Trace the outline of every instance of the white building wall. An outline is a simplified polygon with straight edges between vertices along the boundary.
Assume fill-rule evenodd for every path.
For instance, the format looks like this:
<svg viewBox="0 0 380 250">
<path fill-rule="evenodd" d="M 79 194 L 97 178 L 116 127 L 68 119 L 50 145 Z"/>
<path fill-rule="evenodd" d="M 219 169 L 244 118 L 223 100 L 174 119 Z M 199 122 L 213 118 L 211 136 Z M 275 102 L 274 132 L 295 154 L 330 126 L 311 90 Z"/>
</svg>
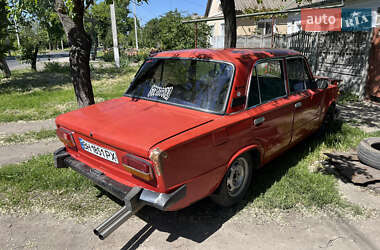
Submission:
<svg viewBox="0 0 380 250">
<path fill-rule="evenodd" d="M 208 20 L 207 25 L 211 26 L 213 31 L 211 35 L 210 42 L 212 48 L 223 48 L 224 46 L 224 20 L 218 20 L 216 21 L 209 21 Z M 210 7 L 209 15 L 208 17 L 218 16 L 222 16 L 224 14 L 223 13 L 220 7 L 220 0 L 213 0 Z"/>
</svg>

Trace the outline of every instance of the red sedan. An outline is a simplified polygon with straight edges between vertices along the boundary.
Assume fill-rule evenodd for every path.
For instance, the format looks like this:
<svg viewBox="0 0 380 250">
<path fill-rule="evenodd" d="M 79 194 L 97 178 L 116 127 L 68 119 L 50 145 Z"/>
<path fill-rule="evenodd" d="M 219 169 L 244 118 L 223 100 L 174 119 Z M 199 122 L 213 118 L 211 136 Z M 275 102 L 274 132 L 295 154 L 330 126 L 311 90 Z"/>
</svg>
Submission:
<svg viewBox="0 0 380 250">
<path fill-rule="evenodd" d="M 326 120 L 335 115 L 335 105 L 338 89 L 336 82 L 325 78 L 314 78 L 306 59 L 297 51 L 274 49 L 227 49 L 221 50 L 196 49 L 188 50 L 161 52 L 149 57 L 141 67 L 123 97 L 103 102 L 61 115 L 56 118 L 57 135 L 66 146 L 55 152 L 56 167 L 70 167 L 93 181 L 99 186 L 125 202 L 125 207 L 96 229 L 95 233 L 102 239 L 106 237 L 131 215 L 145 204 L 163 210 L 178 210 L 208 196 L 221 206 L 230 206 L 241 200 L 246 193 L 252 178 L 252 171 L 261 167 L 320 128 Z"/>
</svg>

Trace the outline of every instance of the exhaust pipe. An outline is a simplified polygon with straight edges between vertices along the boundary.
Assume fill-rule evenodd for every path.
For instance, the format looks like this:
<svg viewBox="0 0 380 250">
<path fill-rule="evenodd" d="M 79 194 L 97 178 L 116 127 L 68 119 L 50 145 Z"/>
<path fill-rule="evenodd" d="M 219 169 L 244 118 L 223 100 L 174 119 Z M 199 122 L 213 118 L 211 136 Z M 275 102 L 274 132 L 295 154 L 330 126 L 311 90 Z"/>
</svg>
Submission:
<svg viewBox="0 0 380 250">
<path fill-rule="evenodd" d="M 145 204 L 140 203 L 132 210 L 130 210 L 130 207 L 125 206 L 123 207 L 113 215 L 96 228 L 94 230 L 94 234 L 98 236 L 100 240 L 104 240 L 106 238 L 114 231 L 118 228 L 127 220 L 133 215 L 139 211 L 144 205 Z"/>
</svg>

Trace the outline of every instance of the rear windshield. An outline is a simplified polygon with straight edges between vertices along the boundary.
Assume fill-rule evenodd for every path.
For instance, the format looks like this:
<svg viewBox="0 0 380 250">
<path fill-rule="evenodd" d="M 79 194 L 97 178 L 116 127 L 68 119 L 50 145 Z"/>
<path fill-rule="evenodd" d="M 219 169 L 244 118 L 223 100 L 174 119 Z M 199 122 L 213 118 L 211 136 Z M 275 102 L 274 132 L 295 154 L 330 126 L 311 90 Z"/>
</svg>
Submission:
<svg viewBox="0 0 380 250">
<path fill-rule="evenodd" d="M 172 59 L 154 58 L 146 61 L 140 69 L 135 79 L 126 93 L 126 95 L 135 98 L 140 98 L 168 103 L 214 113 L 224 113 L 225 108 L 230 85 L 232 81 L 234 69 L 232 65 L 226 63 L 191 59 Z"/>
</svg>

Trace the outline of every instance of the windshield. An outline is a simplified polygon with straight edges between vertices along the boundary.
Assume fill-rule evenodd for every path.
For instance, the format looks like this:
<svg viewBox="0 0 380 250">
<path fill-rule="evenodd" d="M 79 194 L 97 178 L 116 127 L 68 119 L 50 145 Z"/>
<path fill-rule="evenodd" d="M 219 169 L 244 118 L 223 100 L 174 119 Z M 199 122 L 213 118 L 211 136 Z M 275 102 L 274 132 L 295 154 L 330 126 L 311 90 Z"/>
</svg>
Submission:
<svg viewBox="0 0 380 250">
<path fill-rule="evenodd" d="M 174 104 L 215 113 L 223 113 L 226 105 L 229 87 L 233 77 L 233 66 L 227 63 L 197 60 L 193 59 L 172 59 L 154 58 L 145 62 L 141 68 L 132 84 L 125 94 L 135 98 L 140 98 Z"/>
</svg>

